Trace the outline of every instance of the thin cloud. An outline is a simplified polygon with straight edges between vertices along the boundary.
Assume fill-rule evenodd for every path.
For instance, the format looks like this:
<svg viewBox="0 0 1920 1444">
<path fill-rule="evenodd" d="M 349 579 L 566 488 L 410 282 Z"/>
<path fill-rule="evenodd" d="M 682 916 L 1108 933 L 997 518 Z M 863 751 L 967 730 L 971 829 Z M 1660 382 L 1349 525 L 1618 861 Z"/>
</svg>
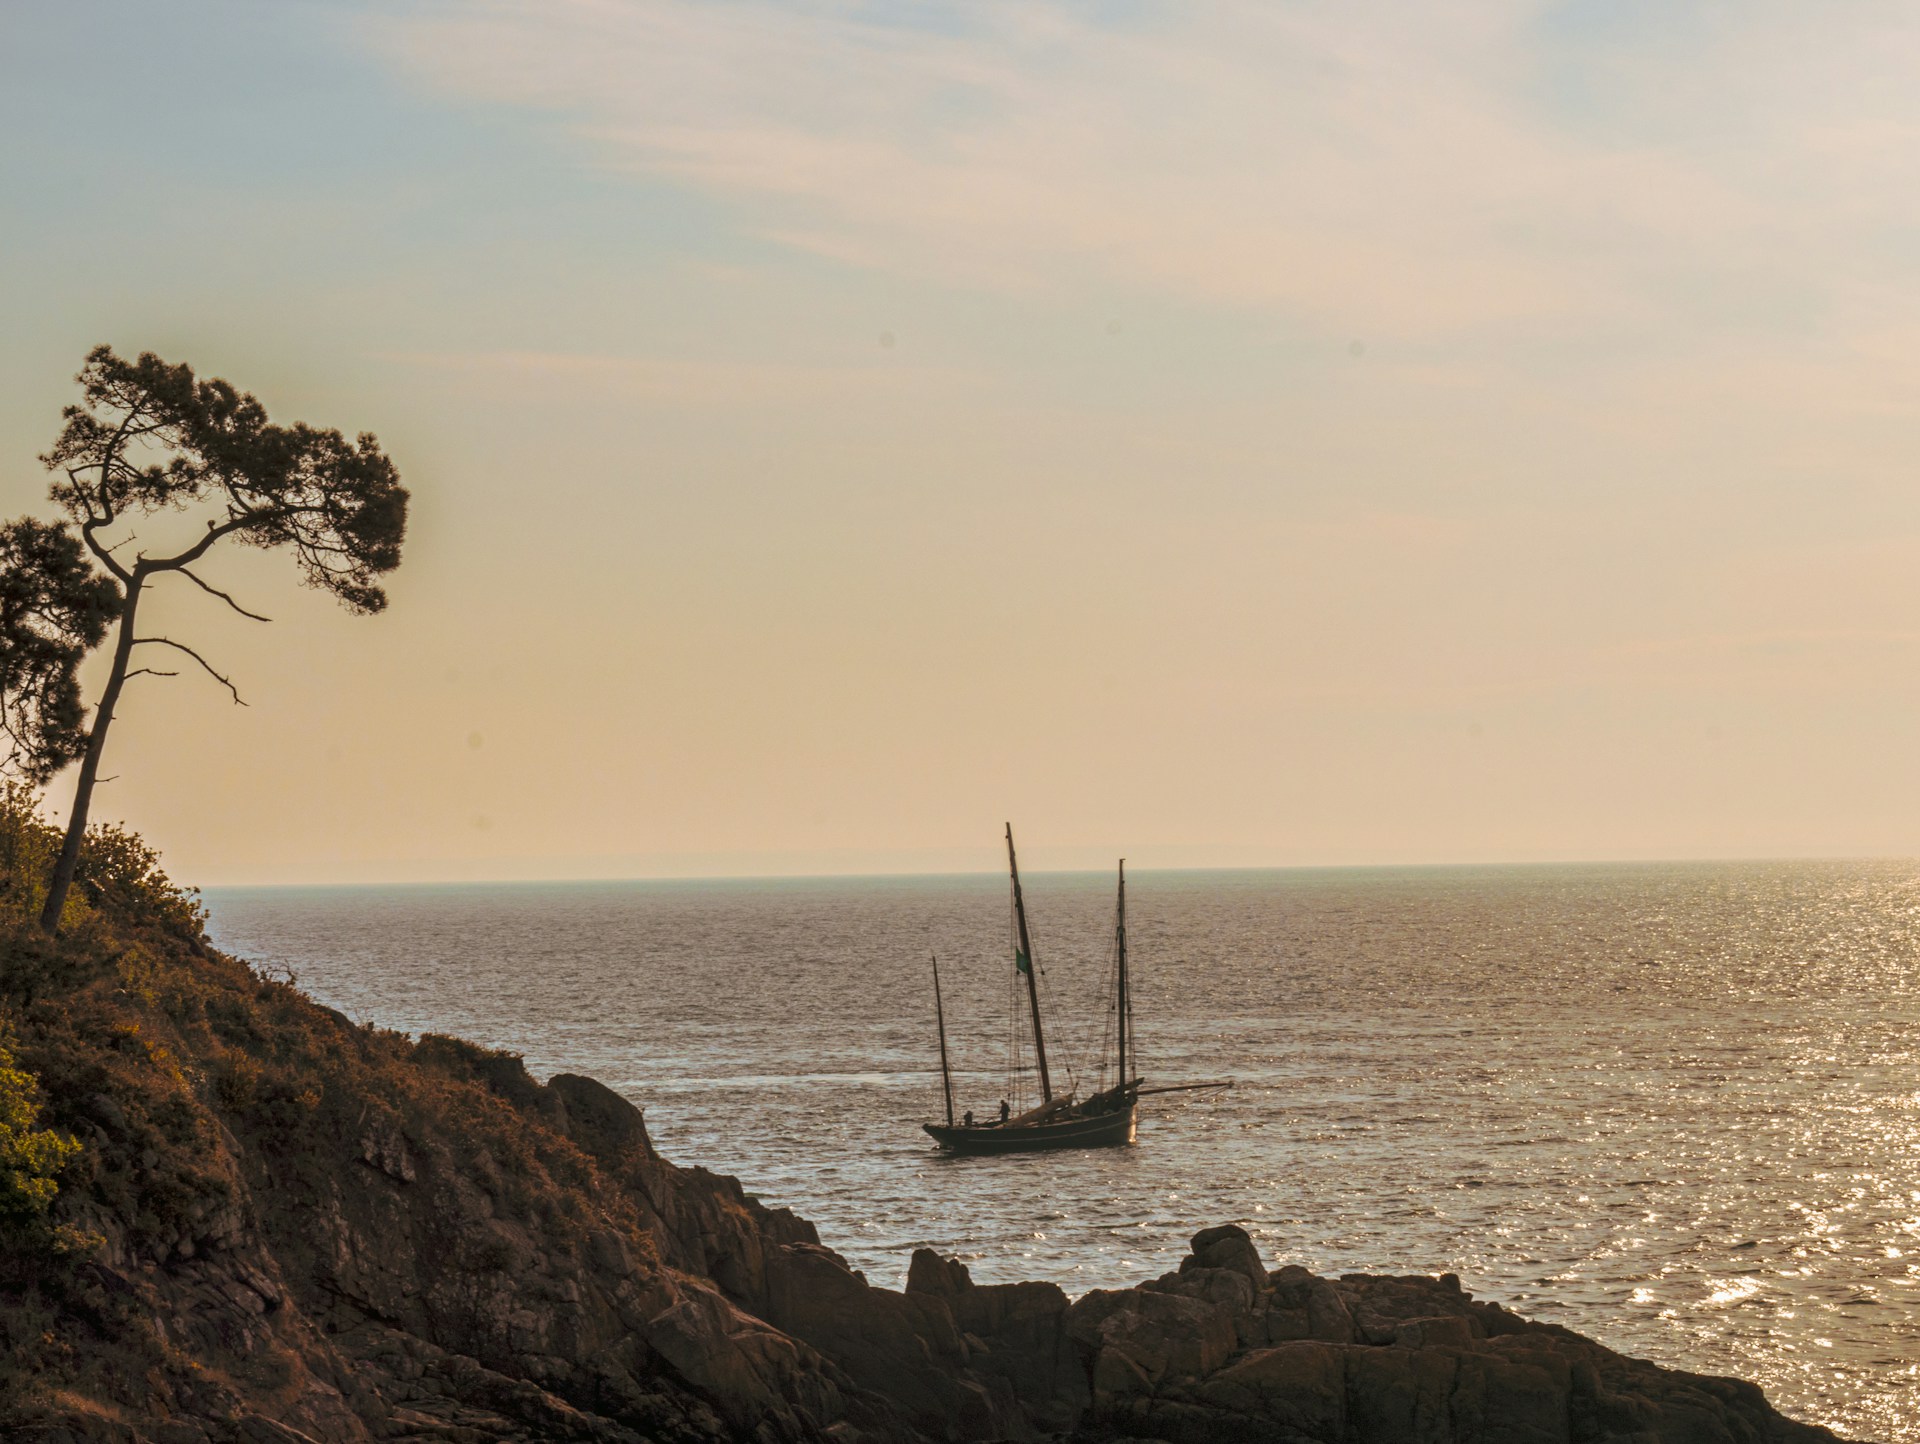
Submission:
<svg viewBox="0 0 1920 1444">
<path fill-rule="evenodd" d="M 879 363 L 863 366 L 708 361 L 592 353 L 514 350 L 387 352 L 382 359 L 413 368 L 505 384 L 517 390 L 528 384 L 551 384 L 569 391 L 587 384 L 630 400 L 735 407 L 744 401 L 817 400 L 878 392 L 923 390 L 934 384 L 946 389 L 981 379 L 960 368 L 917 365 L 909 369 Z"/>
<path fill-rule="evenodd" d="M 1556 6 L 1514 3 L 1149 6 L 1120 24 L 1073 5 L 978 4 L 961 12 L 733 0 L 471 0 L 376 24 L 375 42 L 410 70 L 454 94 L 551 113 L 606 167 L 685 183 L 732 201 L 759 234 L 850 264 L 1010 291 L 1071 286 L 1090 277 L 1210 304 L 1258 305 L 1337 329 L 1417 337 L 1499 328 L 1714 326 L 1735 315 L 1764 329 L 1846 312 L 1854 291 L 1894 279 L 1887 239 L 1916 228 L 1914 173 L 1920 102 L 1889 82 L 1920 60 L 1915 27 L 1890 6 L 1849 9 L 1847 20 L 1766 5 L 1602 45 L 1555 38 Z M 1802 298 L 1797 316 L 1776 317 L 1781 295 Z"/>
</svg>

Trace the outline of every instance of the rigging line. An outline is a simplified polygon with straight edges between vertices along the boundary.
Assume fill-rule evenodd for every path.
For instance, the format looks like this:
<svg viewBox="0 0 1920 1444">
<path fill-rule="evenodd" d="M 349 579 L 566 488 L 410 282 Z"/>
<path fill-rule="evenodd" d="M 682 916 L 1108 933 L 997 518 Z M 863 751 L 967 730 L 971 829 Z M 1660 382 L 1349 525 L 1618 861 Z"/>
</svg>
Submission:
<svg viewBox="0 0 1920 1444">
<path fill-rule="evenodd" d="M 1007 993 L 1007 1067 L 1002 1096 L 1008 1099 L 1014 1111 L 1024 1111 L 1025 1094 L 1024 1083 L 1024 1052 L 1025 1036 L 1020 1017 L 1021 993 L 1018 970 L 1009 970 L 1006 977 Z"/>
<path fill-rule="evenodd" d="M 1048 1013 L 1055 1021 L 1052 1037 L 1052 1050 L 1061 1060 L 1076 1091 L 1079 1086 L 1079 1070 L 1086 1065 L 1088 1046 L 1096 1023 L 1084 1014 L 1084 1008 L 1063 1008 L 1049 988 L 1047 995 Z M 1046 975 L 1043 968 L 1041 975 L 1044 980 Z"/>
<path fill-rule="evenodd" d="M 1047 972 L 1044 966 L 1034 962 L 1035 976 L 1048 1016 L 1055 1020 L 1055 1040 L 1054 1054 L 1064 1066 L 1068 1079 L 1067 1095 L 1077 1092 L 1078 1084 L 1075 1056 L 1069 1029 L 1060 1022 L 1062 1011 L 1052 993 L 1047 981 Z"/>
<path fill-rule="evenodd" d="M 1126 1004 L 1126 1019 L 1127 1043 L 1126 1056 L 1120 1060 L 1123 1071 L 1122 1083 L 1128 1078 L 1139 1076 L 1138 1053 L 1138 1031 L 1135 1021 L 1134 1001 L 1138 991 L 1135 967 L 1136 955 L 1129 949 L 1128 962 L 1128 984 Z"/>
<path fill-rule="evenodd" d="M 1112 1051 L 1114 1026 L 1113 1012 L 1115 1007 L 1114 985 L 1113 949 L 1109 949 L 1107 964 L 1103 971 L 1103 978 L 1099 1002 L 1099 1015 L 1102 1023 L 1099 1053 L 1098 1089 L 1103 1090 L 1106 1086 L 1107 1061 Z"/>
</svg>

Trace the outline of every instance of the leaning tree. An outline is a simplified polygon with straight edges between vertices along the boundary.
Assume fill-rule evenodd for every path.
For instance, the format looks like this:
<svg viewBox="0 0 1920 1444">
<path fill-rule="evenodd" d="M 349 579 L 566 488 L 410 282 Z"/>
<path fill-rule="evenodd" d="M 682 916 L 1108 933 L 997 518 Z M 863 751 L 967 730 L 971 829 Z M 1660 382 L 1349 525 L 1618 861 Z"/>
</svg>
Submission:
<svg viewBox="0 0 1920 1444">
<path fill-rule="evenodd" d="M 266 621 L 196 573 L 195 566 L 220 542 L 290 550 L 304 582 L 329 592 L 355 613 L 378 613 L 388 600 L 377 579 L 399 565 L 409 497 L 371 433 L 349 440 L 338 431 L 272 424 L 256 398 L 148 353 L 129 363 L 104 346 L 92 350 L 77 378 L 84 401 L 63 411 L 63 429 L 42 462 L 59 475 L 50 494 L 70 520 L 55 524 L 25 518 L 0 526 L 0 725 L 8 768 L 41 785 L 70 763 L 80 763 L 74 801 L 39 921 L 55 930 L 76 871 L 106 736 L 126 681 L 141 675 L 172 675 L 189 659 L 240 700 L 238 690 L 194 648 L 175 637 L 141 634 L 137 616 L 144 589 L 157 579 L 179 576 L 253 620 Z M 204 513 L 206 527 L 170 556 L 142 551 L 135 525 L 157 513 L 192 509 Z M 81 662 L 118 621 L 111 666 L 88 725 L 77 673 Z"/>
</svg>

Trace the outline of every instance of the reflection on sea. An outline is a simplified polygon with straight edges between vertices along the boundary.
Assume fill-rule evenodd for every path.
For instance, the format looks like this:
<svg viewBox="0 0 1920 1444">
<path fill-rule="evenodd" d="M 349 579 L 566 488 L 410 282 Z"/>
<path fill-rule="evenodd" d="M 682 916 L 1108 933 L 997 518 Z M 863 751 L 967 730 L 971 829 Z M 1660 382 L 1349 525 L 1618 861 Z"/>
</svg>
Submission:
<svg viewBox="0 0 1920 1444">
<path fill-rule="evenodd" d="M 1236 1219 L 1251 1228 L 1271 1263 L 1301 1262 L 1319 1271 L 1457 1272 L 1473 1290 L 1662 1363 L 1758 1379 L 1787 1411 L 1852 1434 L 1920 1444 L 1920 1047 L 1920 867 L 1892 862 L 1131 874 L 1128 898 L 1143 1073 L 1172 1080 L 1233 1074 L 1234 1092 L 1147 1100 L 1136 1149 L 950 1160 L 934 1154 L 916 1126 L 940 1107 L 927 952 L 939 950 L 962 1107 L 990 1110 L 1007 1089 L 1006 885 L 995 878 L 234 890 L 212 894 L 215 939 L 259 963 L 294 967 L 304 988 L 358 1018 L 405 1031 L 449 1031 L 524 1053 L 535 1072 L 586 1071 L 634 1097 L 667 1156 L 738 1174 L 765 1201 L 793 1206 L 876 1281 L 897 1284 L 916 1245 L 960 1253 L 983 1280 L 1052 1276 L 1073 1292 L 1169 1269 L 1196 1227 Z M 1094 1053 L 1112 879 L 1037 875 L 1027 895 L 1062 1052 Z"/>
</svg>

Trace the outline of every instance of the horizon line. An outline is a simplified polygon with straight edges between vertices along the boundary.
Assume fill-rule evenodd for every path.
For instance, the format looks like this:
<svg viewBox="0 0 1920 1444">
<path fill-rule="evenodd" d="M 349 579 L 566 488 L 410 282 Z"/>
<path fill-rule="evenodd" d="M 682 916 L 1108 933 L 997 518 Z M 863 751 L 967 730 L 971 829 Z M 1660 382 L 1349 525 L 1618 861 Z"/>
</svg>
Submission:
<svg viewBox="0 0 1920 1444">
<path fill-rule="evenodd" d="M 954 868 L 921 870 L 609 873 L 529 876 L 370 878 L 312 881 L 215 882 L 189 886 L 196 893 L 283 890 L 323 890 L 386 887 L 390 888 L 572 886 L 632 883 L 683 883 L 923 880 L 1005 877 L 1005 869 Z M 1911 863 L 1917 860 L 1913 854 L 1802 853 L 1757 855 L 1636 856 L 1358 862 L 1136 866 L 1132 876 L 1180 874 L 1433 871 L 1645 866 L 1713 866 L 1812 863 Z M 1023 877 L 1087 877 L 1107 875 L 1108 867 L 1022 867 Z"/>
</svg>

